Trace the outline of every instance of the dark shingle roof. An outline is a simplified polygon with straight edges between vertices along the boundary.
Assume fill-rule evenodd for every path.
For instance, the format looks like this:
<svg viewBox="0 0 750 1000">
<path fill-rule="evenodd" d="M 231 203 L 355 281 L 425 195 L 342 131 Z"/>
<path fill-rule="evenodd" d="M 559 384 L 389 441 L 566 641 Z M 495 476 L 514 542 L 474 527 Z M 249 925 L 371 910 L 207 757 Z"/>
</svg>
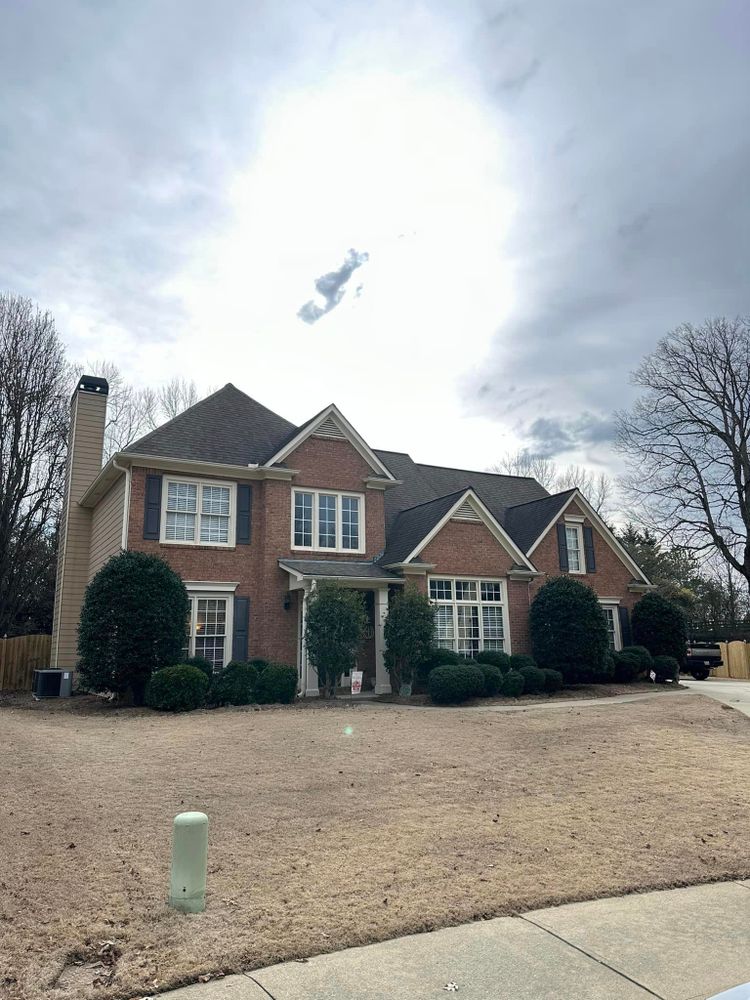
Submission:
<svg viewBox="0 0 750 1000">
<path fill-rule="evenodd" d="M 355 562 L 328 560 L 300 560 L 281 558 L 278 563 L 283 567 L 289 567 L 302 574 L 318 578 L 391 579 L 402 582 L 402 578 L 386 570 L 380 565 L 370 562 Z"/>
<path fill-rule="evenodd" d="M 434 499 L 399 513 L 395 519 L 388 534 L 386 548 L 379 561 L 384 565 L 403 562 L 429 532 L 447 513 L 465 491 L 461 490 L 452 494 Z"/>
<path fill-rule="evenodd" d="M 279 443 L 296 433 L 296 426 L 229 384 L 127 447 L 125 451 L 155 456 L 238 465 L 261 463 L 278 449 Z"/>
<path fill-rule="evenodd" d="M 574 488 L 533 501 L 514 506 L 506 510 L 503 525 L 518 546 L 526 553 L 575 491 Z"/>
</svg>

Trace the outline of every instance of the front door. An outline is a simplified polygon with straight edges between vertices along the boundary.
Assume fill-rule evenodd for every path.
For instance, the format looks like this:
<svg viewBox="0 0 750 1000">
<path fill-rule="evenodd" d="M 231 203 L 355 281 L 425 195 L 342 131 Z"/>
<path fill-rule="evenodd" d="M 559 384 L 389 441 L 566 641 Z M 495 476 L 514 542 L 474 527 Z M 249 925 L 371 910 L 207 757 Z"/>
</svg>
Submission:
<svg viewBox="0 0 750 1000">
<path fill-rule="evenodd" d="M 375 595 L 373 591 L 363 591 L 367 621 L 361 645 L 355 661 L 355 669 L 363 671 L 362 691 L 370 691 L 374 688 L 375 678 Z M 351 673 L 346 673 L 342 679 L 342 687 L 351 688 Z"/>
</svg>

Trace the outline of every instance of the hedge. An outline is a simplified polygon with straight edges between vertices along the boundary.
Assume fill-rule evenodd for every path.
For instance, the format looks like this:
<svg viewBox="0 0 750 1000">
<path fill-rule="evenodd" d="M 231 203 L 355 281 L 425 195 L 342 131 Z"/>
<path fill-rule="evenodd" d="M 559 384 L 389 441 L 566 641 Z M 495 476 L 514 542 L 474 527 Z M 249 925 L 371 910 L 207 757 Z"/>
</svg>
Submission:
<svg viewBox="0 0 750 1000">
<path fill-rule="evenodd" d="M 593 589 L 567 576 L 552 578 L 541 587 L 532 602 L 529 614 L 529 623 L 534 659 L 542 666 L 559 670 L 567 683 L 590 683 L 604 680 L 609 672 L 604 662 L 609 647 L 606 619 Z"/>
<path fill-rule="evenodd" d="M 631 617 L 632 633 L 636 643 L 646 647 L 653 657 L 664 655 L 674 657 L 680 666 L 685 664 L 687 646 L 687 629 L 685 616 L 681 608 L 675 603 L 655 593 L 648 593 L 642 597 L 634 607 Z"/>
<path fill-rule="evenodd" d="M 490 663 L 479 662 L 477 667 L 482 671 L 484 678 L 483 696 L 487 697 L 491 697 L 498 694 L 502 683 L 503 675 L 500 669 L 496 666 Z"/>
<path fill-rule="evenodd" d="M 485 685 L 485 676 L 479 666 L 464 664 L 438 666 L 429 673 L 428 688 L 431 699 L 438 704 L 455 704 L 483 694 Z"/>
<path fill-rule="evenodd" d="M 543 671 L 538 667 L 531 665 L 521 666 L 519 672 L 523 679 L 523 690 L 524 694 L 536 694 L 542 692 L 544 689 L 545 680 Z"/>
<path fill-rule="evenodd" d="M 193 665 L 180 664 L 161 669 L 152 675 L 146 689 L 145 696 L 146 704 L 156 710 L 177 712 L 190 711 L 201 707 L 205 702 L 209 684 L 208 679 L 203 671 Z"/>
<path fill-rule="evenodd" d="M 183 662 L 187 665 L 193 666 L 199 669 L 206 675 L 210 682 L 212 681 L 214 674 L 213 663 L 205 657 L 197 656 L 185 658 Z"/>
<path fill-rule="evenodd" d="M 614 680 L 618 683 L 630 683 L 636 680 L 641 671 L 641 660 L 638 655 L 622 651 L 614 653 Z"/>
<path fill-rule="evenodd" d="M 214 679 L 210 693 L 210 699 L 213 704 L 220 705 L 233 705 L 237 706 L 250 704 L 254 699 L 259 674 L 257 668 L 250 663 L 238 661 L 231 661 Z"/>
<path fill-rule="evenodd" d="M 502 683 L 501 692 L 503 696 L 516 698 L 521 696 L 524 691 L 524 679 L 521 673 L 516 670 L 512 669 L 504 675 Z"/>
<path fill-rule="evenodd" d="M 511 659 L 510 655 L 502 651 L 496 650 L 484 650 L 477 655 L 476 659 L 479 664 L 485 664 L 492 665 L 500 669 L 502 673 L 506 673 L 511 667 Z"/>
<path fill-rule="evenodd" d="M 298 681 L 297 667 L 275 663 L 269 663 L 259 675 L 255 689 L 255 696 L 257 701 L 262 704 L 282 703 L 287 704 L 292 702 L 296 696 Z"/>
<path fill-rule="evenodd" d="M 653 667 L 653 658 L 651 654 L 645 646 L 636 645 L 633 645 L 622 648 L 621 653 L 633 655 L 638 658 L 640 666 L 640 672 L 645 673 L 649 672 Z"/>
<path fill-rule="evenodd" d="M 563 675 L 559 671 L 549 668 L 542 668 L 542 672 L 544 676 L 544 691 L 549 694 L 555 693 L 563 688 Z"/>
<path fill-rule="evenodd" d="M 514 670 L 519 671 L 523 668 L 528 667 L 537 667 L 537 662 L 531 655 L 525 654 L 514 654 L 510 656 L 509 668 Z"/>
<path fill-rule="evenodd" d="M 680 665 L 676 658 L 664 655 L 659 656 L 655 656 L 653 662 L 653 669 L 656 675 L 657 682 L 664 683 L 668 680 L 676 682 L 679 680 Z"/>
</svg>

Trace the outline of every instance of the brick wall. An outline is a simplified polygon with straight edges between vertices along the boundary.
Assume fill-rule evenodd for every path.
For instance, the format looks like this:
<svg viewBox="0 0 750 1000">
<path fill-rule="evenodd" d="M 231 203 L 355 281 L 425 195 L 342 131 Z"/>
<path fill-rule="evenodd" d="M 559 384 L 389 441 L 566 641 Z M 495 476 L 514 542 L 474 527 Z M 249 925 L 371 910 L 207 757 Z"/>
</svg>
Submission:
<svg viewBox="0 0 750 1000">
<path fill-rule="evenodd" d="M 601 597 L 613 597 L 620 598 L 621 604 L 632 610 L 640 595 L 628 592 L 628 585 L 634 577 L 631 570 L 614 551 L 589 519 L 585 518 L 583 523 L 593 529 L 596 572 L 570 575 L 591 587 Z M 554 525 L 530 557 L 537 569 L 544 573 L 544 577 L 537 578 L 531 585 L 532 597 L 548 577 L 563 575 L 560 570 L 556 528 Z M 565 512 L 575 516 L 583 516 L 584 512 L 573 502 Z M 563 515 L 556 523 L 564 523 Z"/>
</svg>

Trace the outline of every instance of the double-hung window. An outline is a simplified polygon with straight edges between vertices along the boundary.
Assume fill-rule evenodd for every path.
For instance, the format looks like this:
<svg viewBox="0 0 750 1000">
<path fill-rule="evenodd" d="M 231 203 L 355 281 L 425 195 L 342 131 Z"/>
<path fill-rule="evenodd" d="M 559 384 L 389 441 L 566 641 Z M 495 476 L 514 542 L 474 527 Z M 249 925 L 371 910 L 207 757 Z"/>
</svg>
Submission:
<svg viewBox="0 0 750 1000">
<path fill-rule="evenodd" d="M 360 495 L 316 490 L 292 490 L 292 547 L 298 549 L 360 553 L 365 552 L 364 525 L 364 497 Z"/>
<path fill-rule="evenodd" d="M 619 624 L 619 610 L 618 606 L 612 603 L 599 602 L 604 614 L 607 625 L 608 639 L 610 649 L 614 651 L 622 648 L 621 638 Z"/>
<path fill-rule="evenodd" d="M 507 650 L 507 606 L 503 581 L 453 578 L 429 578 L 429 596 L 436 608 L 436 622 L 435 641 L 437 646 L 454 650 L 460 654 L 473 656 L 482 650 Z"/>
<path fill-rule="evenodd" d="M 565 536 L 567 549 L 568 569 L 570 573 L 585 573 L 584 556 L 582 538 L 582 526 L 576 522 L 575 524 L 565 523 Z"/>
<path fill-rule="evenodd" d="M 162 493 L 162 542 L 171 543 L 228 546 L 233 545 L 233 526 L 236 488 L 233 484 L 203 481 L 192 481 L 165 477 Z"/>
<path fill-rule="evenodd" d="M 232 626 L 233 597 L 225 594 L 190 594 L 190 608 L 187 631 L 187 642 L 183 652 L 190 656 L 200 656 L 209 660 L 215 672 L 220 671 L 230 659 Z"/>
</svg>

